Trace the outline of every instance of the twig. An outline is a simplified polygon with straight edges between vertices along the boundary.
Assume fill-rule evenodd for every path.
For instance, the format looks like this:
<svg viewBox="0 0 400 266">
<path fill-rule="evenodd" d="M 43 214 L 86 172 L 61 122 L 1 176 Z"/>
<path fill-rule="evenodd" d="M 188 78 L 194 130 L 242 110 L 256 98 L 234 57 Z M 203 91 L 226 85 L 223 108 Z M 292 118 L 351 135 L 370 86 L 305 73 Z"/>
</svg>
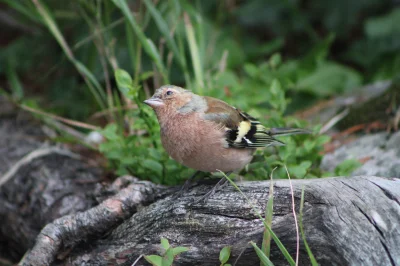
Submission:
<svg viewBox="0 0 400 266">
<path fill-rule="evenodd" d="M 20 107 L 21 108 L 27 111 L 32 112 L 37 114 L 46 116 L 70 125 L 82 128 L 93 130 L 98 130 L 101 128 L 96 126 L 81 122 L 65 118 L 52 114 L 39 110 L 29 107 L 25 105 L 19 105 Z"/>
<path fill-rule="evenodd" d="M 26 165 L 35 159 L 42 157 L 43 157 L 52 153 L 56 153 L 74 158 L 80 158 L 80 156 L 71 152 L 67 150 L 63 150 L 57 147 L 51 147 L 49 148 L 43 148 L 35 150 L 29 153 L 23 157 L 12 166 L 4 175 L 0 177 L 0 187 L 14 176 L 18 170 L 22 167 Z"/>
</svg>

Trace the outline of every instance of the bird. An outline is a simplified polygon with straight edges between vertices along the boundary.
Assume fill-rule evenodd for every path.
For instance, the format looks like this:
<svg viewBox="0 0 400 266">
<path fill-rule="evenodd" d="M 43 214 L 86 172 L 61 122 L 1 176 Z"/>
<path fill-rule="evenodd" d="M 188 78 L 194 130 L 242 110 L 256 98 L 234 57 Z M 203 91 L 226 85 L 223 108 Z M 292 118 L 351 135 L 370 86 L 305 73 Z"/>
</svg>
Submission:
<svg viewBox="0 0 400 266">
<path fill-rule="evenodd" d="M 164 85 L 156 90 L 152 97 L 143 102 L 148 105 L 155 111 L 160 127 L 161 142 L 168 155 L 182 165 L 197 170 L 195 175 L 200 172 L 220 172 L 229 173 L 241 170 L 251 162 L 256 149 L 271 146 L 281 146 L 286 144 L 274 137 L 279 136 L 298 134 L 307 134 L 311 131 L 298 128 L 268 128 L 262 125 L 257 119 L 219 99 L 207 96 L 198 95 L 189 90 L 173 85 Z"/>
</svg>

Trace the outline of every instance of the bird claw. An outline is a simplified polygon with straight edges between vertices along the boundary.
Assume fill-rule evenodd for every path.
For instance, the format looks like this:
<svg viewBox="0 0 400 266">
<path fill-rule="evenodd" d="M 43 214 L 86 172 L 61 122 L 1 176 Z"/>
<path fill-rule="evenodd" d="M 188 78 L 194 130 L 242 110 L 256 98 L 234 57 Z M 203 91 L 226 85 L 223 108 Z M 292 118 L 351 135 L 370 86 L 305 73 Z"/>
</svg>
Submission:
<svg viewBox="0 0 400 266">
<path fill-rule="evenodd" d="M 224 177 L 218 181 L 218 182 L 212 189 L 199 199 L 194 202 L 196 204 L 201 202 L 206 203 L 208 199 L 212 197 L 218 190 L 228 184 L 227 182 L 228 180 Z"/>
</svg>

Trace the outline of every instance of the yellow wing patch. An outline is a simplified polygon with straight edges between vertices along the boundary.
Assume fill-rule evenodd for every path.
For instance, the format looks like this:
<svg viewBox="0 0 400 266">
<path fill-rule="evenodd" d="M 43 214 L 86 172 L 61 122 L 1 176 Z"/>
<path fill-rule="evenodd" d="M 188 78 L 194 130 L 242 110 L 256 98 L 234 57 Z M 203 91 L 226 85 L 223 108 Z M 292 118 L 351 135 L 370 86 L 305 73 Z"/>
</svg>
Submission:
<svg viewBox="0 0 400 266">
<path fill-rule="evenodd" d="M 239 143 L 243 140 L 241 139 L 246 136 L 246 135 L 249 131 L 251 127 L 251 123 L 248 121 L 241 121 L 238 127 L 238 130 L 237 137 L 234 142 Z"/>
</svg>

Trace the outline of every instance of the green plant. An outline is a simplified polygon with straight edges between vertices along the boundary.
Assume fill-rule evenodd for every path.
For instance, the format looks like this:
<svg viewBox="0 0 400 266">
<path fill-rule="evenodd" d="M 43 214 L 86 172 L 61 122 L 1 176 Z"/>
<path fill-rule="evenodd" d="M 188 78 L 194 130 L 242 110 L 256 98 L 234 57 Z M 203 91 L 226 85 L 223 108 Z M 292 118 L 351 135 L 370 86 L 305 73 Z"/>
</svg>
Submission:
<svg viewBox="0 0 400 266">
<path fill-rule="evenodd" d="M 302 239 L 308 255 L 310 259 L 312 266 L 317 266 L 319 265 L 314 256 L 309 246 L 304 232 L 303 221 L 303 217 L 304 199 L 304 187 L 302 187 L 301 198 L 300 206 L 299 221 L 299 227 Z"/>
<path fill-rule="evenodd" d="M 271 228 L 272 227 L 273 209 L 273 202 L 274 204 L 273 197 L 274 190 L 273 179 L 273 173 L 276 169 L 275 167 L 270 174 L 270 178 L 271 182 L 270 182 L 268 198 L 267 203 L 265 209 L 265 214 L 264 212 L 266 224 Z M 271 236 L 269 232 L 265 227 L 264 231 L 261 250 L 268 258 L 270 257 L 271 237 Z"/>
<path fill-rule="evenodd" d="M 175 257 L 184 252 L 188 251 L 189 249 L 185 247 L 176 247 L 174 248 L 170 246 L 169 241 L 165 238 L 161 238 L 161 245 L 164 250 L 164 251 L 162 256 L 156 255 L 148 255 L 144 257 L 148 262 L 155 266 L 171 266 L 175 258 Z"/>
<path fill-rule="evenodd" d="M 185 0 L 159 1 L 144 0 L 131 3 L 125 0 L 84 1 L 78 0 L 63 2 L 51 0 L 46 1 L 38 0 L 24 1 L 0 0 L 16 11 L 15 19 L 23 25 L 31 27 L 34 34 L 18 38 L 0 51 L 0 59 L 5 67 L 0 73 L 5 75 L 10 84 L 9 89 L 15 99 L 22 102 L 32 95 L 25 89 L 34 86 L 42 88 L 41 97 L 33 99 L 40 110 L 80 121 L 103 128 L 102 132 L 107 141 L 98 147 L 109 160 L 111 167 L 119 174 L 129 173 L 158 182 L 176 184 L 189 175 L 189 170 L 168 159 L 159 142 L 158 126 L 153 113 L 147 108 L 142 108 L 142 101 L 151 95 L 152 89 L 169 82 L 190 89 L 197 93 L 220 98 L 260 119 L 265 124 L 271 127 L 306 127 L 318 133 L 319 125 L 312 126 L 289 115 L 297 109 L 312 105 L 316 100 L 348 91 L 368 80 L 392 76 L 399 68 L 398 43 L 390 40 L 398 35 L 398 8 L 391 10 L 378 0 L 371 0 L 366 4 L 350 3 L 351 11 L 365 14 L 358 24 L 362 26 L 360 38 L 346 39 L 346 34 L 353 31 L 356 24 L 346 21 L 347 30 L 339 23 L 343 15 L 339 12 L 328 13 L 328 7 L 319 7 L 317 2 L 311 1 L 307 9 L 300 7 L 297 2 L 274 1 L 268 2 L 259 0 L 239 4 L 235 13 L 228 2 L 189 1 Z M 259 149 L 244 175 L 249 179 L 265 179 L 275 166 L 286 164 L 294 178 L 312 178 L 326 175 L 319 169 L 323 144 L 329 140 L 328 136 L 314 135 L 282 138 L 286 147 Z M 260 26 L 271 25 L 271 38 L 261 41 L 247 30 L 250 24 Z M 321 35 L 307 19 L 309 15 L 321 23 L 327 33 Z M 337 53 L 337 42 L 345 41 L 346 50 Z M 343 2 L 329 4 L 337 11 L 344 9 Z M 287 178 L 282 167 L 276 171 L 277 178 Z M 367 6 L 381 6 L 379 17 Z M 347 59 L 362 67 L 362 71 L 346 63 Z M 330 16 L 319 16 L 313 11 L 318 8 Z M 286 24 L 278 23 L 284 14 L 289 17 Z M 38 49 L 27 51 L 26 46 L 27 41 Z M 133 75 L 117 74 L 120 68 Z M 298 33 L 305 33 L 307 40 L 298 37 Z M 296 47 L 289 45 L 296 37 Z M 272 15 L 266 18 L 260 10 Z M 239 24 L 228 23 L 238 18 Z M 50 57 L 46 51 L 54 51 Z M 129 82 L 128 91 L 123 88 Z M 148 159 L 142 163 L 139 158 Z M 119 90 L 115 90 L 115 80 Z"/>
<path fill-rule="evenodd" d="M 251 241 L 250 242 L 250 243 L 253 247 L 255 249 L 256 253 L 260 260 L 261 264 L 261 266 L 272 266 L 274 265 L 267 256 L 257 245 L 257 244 Z M 293 265 L 295 264 L 290 264 Z"/>
<path fill-rule="evenodd" d="M 349 159 L 345 160 L 335 167 L 334 174 L 336 176 L 346 176 L 350 175 L 353 171 L 360 167 L 362 164 L 359 160 L 353 159 Z"/>
<path fill-rule="evenodd" d="M 227 264 L 228 261 L 231 253 L 231 247 L 229 246 L 227 246 L 222 249 L 221 250 L 219 255 L 219 259 L 221 263 L 220 265 L 223 266 L 231 266 L 231 264 Z"/>
<path fill-rule="evenodd" d="M 229 177 L 224 174 L 226 173 L 221 172 L 222 175 L 229 181 L 231 185 L 235 187 L 239 192 L 246 200 L 250 205 L 255 214 L 262 222 L 265 228 L 269 233 L 283 255 L 291 266 L 295 265 L 295 262 L 284 246 L 276 235 L 272 230 L 270 226 L 268 225 L 266 221 L 257 210 L 255 206 L 253 204 L 249 199 L 240 189 Z M 266 257 L 264 253 L 260 250 L 258 251 L 262 253 Z M 258 253 L 257 250 L 256 248 L 256 252 Z"/>
</svg>

